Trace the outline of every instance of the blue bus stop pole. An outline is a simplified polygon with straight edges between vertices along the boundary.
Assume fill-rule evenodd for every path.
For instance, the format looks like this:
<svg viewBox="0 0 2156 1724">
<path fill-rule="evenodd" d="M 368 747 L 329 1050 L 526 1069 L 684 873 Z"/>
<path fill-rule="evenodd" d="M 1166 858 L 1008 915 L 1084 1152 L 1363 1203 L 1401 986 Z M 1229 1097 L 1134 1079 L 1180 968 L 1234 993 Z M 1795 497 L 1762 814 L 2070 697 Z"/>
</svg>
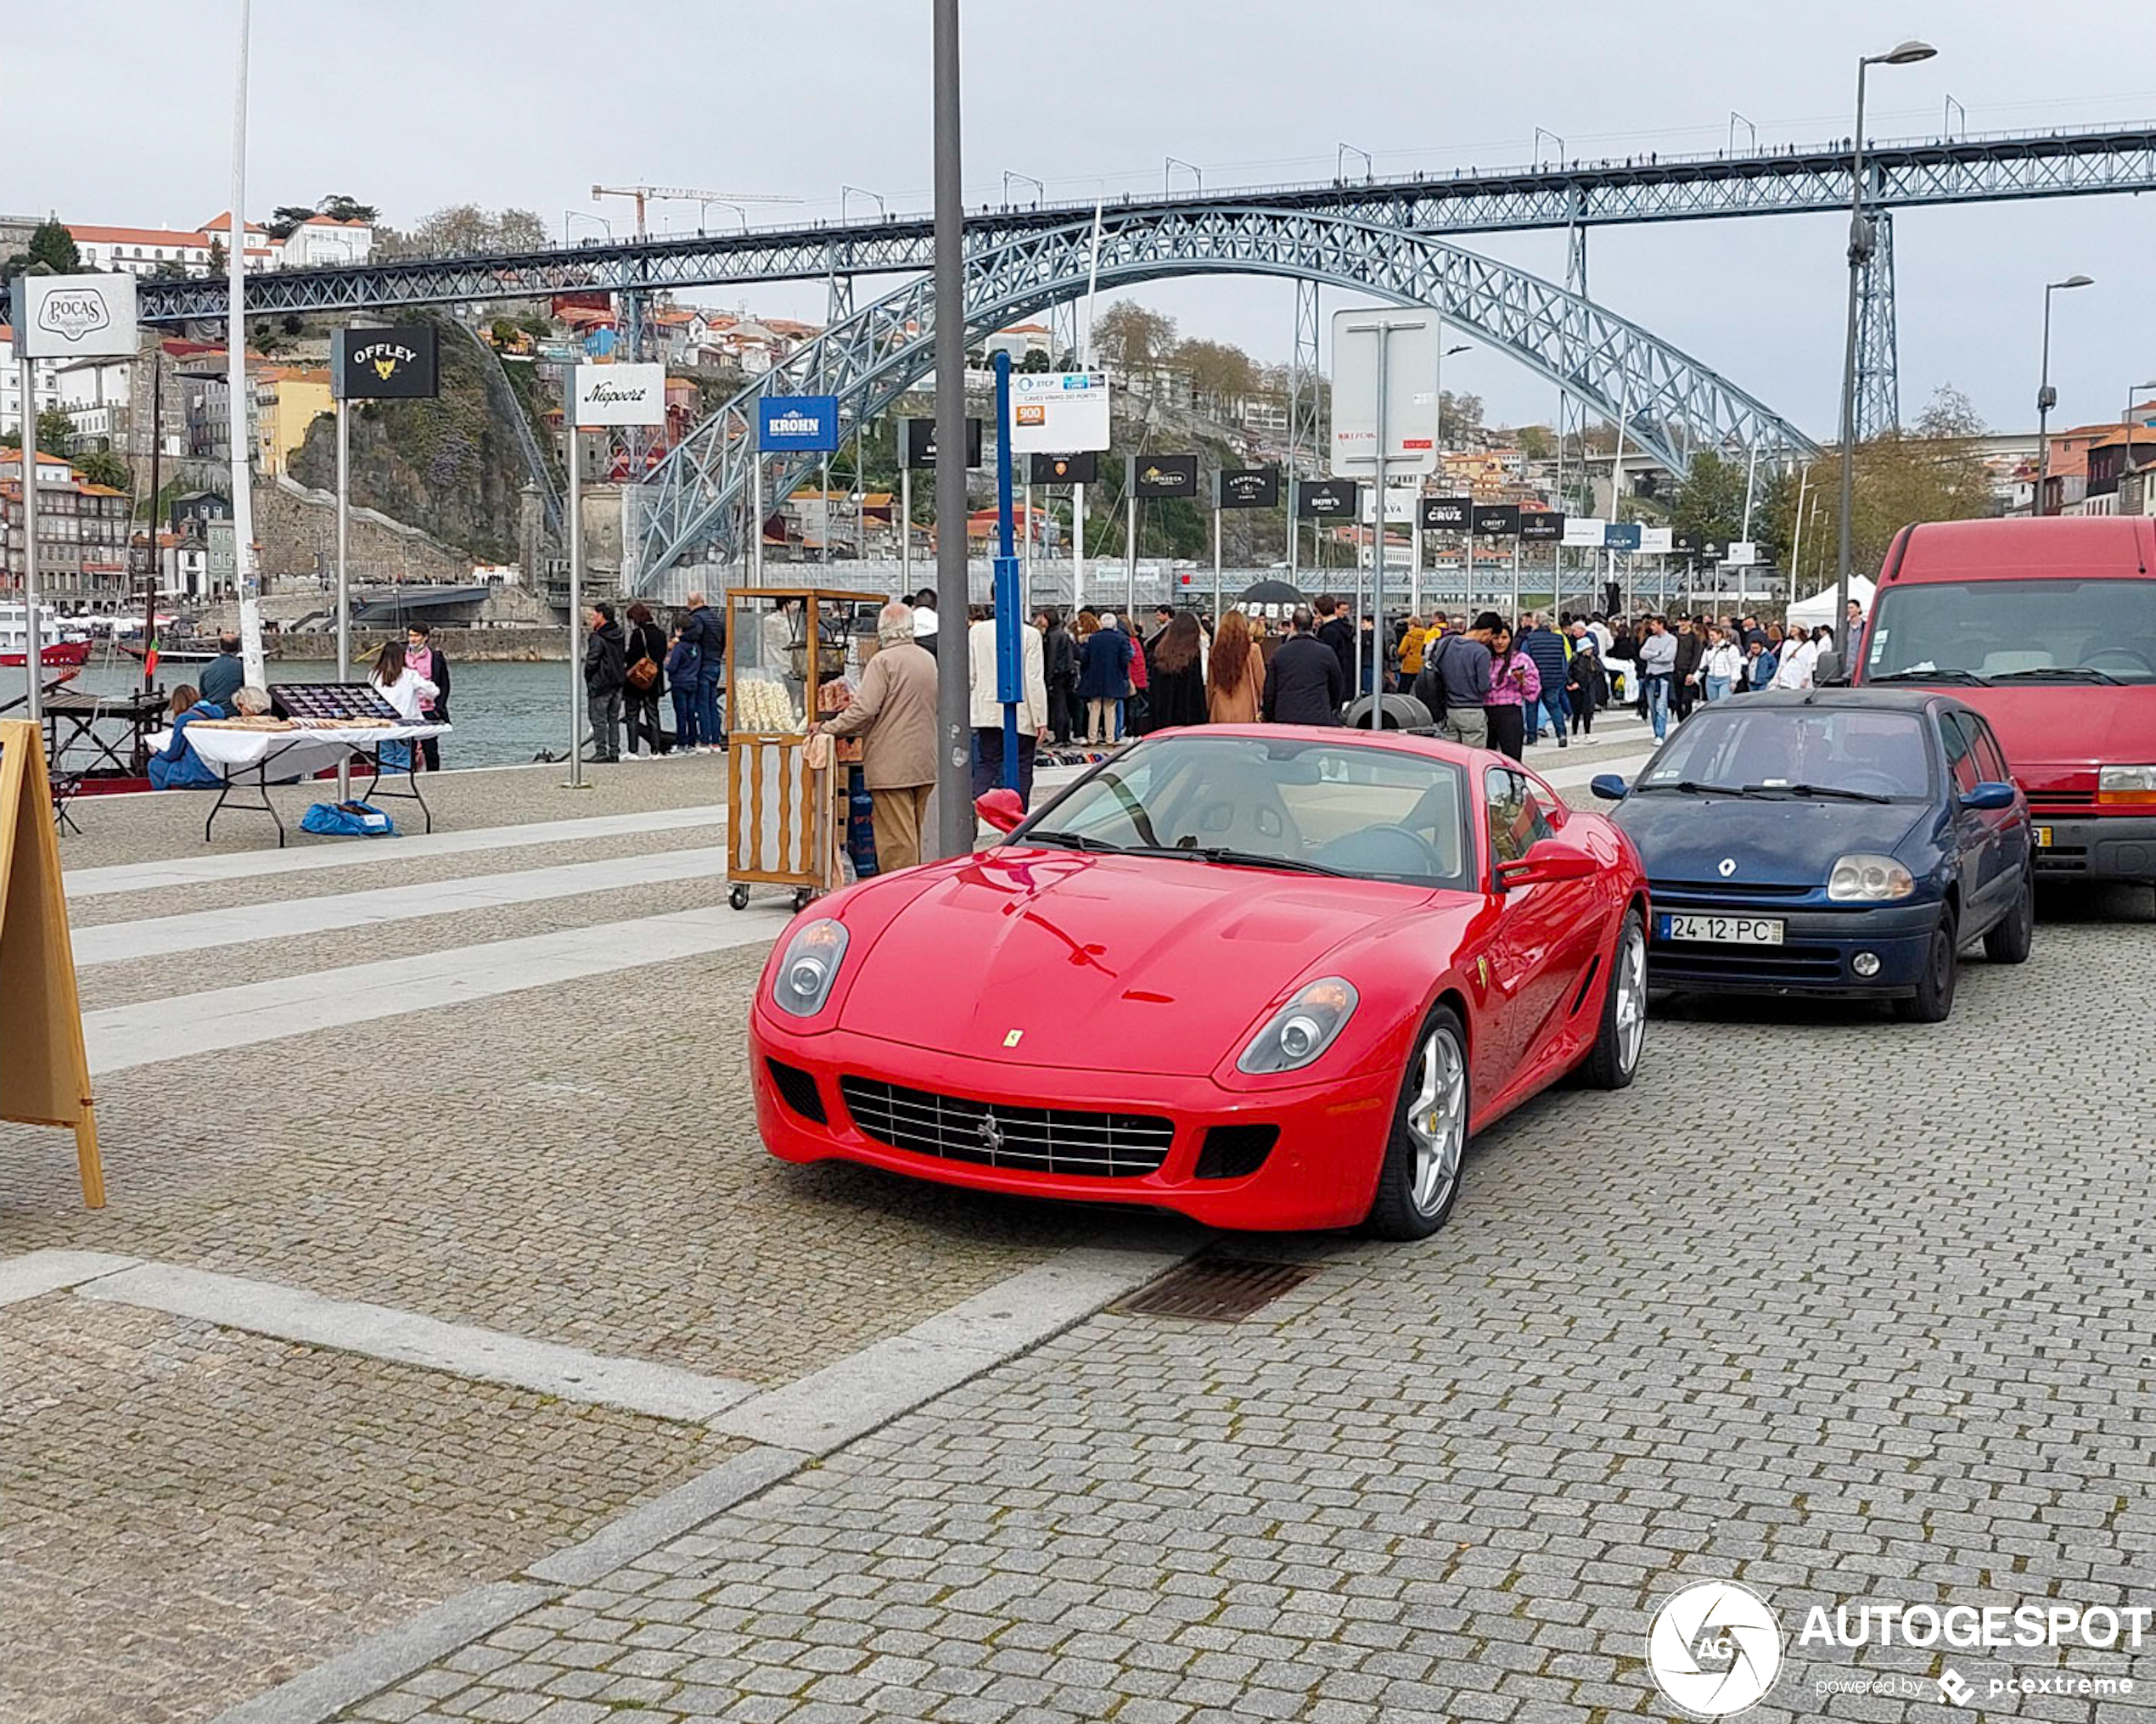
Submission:
<svg viewBox="0 0 2156 1724">
<path fill-rule="evenodd" d="M 997 425 L 997 475 L 999 553 L 994 561 L 992 595 L 995 607 L 997 697 L 1002 705 L 1003 743 L 1002 782 L 1003 788 L 1019 789 L 1019 703 L 1023 699 L 1022 605 L 1020 561 L 1014 553 L 1009 354 L 999 350 L 994 359 Z"/>
</svg>

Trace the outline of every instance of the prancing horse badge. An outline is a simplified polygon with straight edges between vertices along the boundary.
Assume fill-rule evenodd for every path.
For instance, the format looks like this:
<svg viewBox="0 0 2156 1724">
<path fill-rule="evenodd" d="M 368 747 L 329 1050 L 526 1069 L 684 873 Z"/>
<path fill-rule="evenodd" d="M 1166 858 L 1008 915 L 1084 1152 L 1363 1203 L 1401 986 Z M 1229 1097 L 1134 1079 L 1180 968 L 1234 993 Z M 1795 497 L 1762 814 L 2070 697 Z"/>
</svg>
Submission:
<svg viewBox="0 0 2156 1724">
<path fill-rule="evenodd" d="M 1013 1029 L 1007 1032 L 1002 1044 L 1005 1048 L 1013 1048 L 1019 1045 L 1022 1038 L 1023 1031 L 1018 1029 Z"/>
</svg>

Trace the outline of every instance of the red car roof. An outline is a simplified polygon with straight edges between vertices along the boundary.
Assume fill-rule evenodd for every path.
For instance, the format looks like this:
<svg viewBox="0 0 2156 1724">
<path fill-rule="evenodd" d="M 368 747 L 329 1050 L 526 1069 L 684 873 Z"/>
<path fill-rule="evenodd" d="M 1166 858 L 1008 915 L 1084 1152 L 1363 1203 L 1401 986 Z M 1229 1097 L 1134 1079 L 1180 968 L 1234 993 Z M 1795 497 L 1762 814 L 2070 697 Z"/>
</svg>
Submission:
<svg viewBox="0 0 2156 1724">
<path fill-rule="evenodd" d="M 1889 553 L 1882 580 L 1889 582 L 1952 579 L 2024 578 L 2032 574 L 2105 578 L 2148 575 L 2156 565 L 2156 519 L 2144 517 L 2081 516 L 1986 519 L 1920 524 L 1906 530 L 1897 547 Z"/>
</svg>

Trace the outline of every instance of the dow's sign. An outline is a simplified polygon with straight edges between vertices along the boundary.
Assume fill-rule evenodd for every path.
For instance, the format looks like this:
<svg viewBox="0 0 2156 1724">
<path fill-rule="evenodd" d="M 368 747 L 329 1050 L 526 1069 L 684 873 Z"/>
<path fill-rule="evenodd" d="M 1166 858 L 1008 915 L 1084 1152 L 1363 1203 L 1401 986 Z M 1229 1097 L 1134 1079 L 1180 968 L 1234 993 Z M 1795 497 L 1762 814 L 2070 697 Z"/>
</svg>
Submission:
<svg viewBox="0 0 2156 1724">
<path fill-rule="evenodd" d="M 1354 479 L 1337 478 L 1320 480 L 1297 480 L 1294 487 L 1296 514 L 1299 519 L 1354 519 L 1360 486 Z"/>
</svg>

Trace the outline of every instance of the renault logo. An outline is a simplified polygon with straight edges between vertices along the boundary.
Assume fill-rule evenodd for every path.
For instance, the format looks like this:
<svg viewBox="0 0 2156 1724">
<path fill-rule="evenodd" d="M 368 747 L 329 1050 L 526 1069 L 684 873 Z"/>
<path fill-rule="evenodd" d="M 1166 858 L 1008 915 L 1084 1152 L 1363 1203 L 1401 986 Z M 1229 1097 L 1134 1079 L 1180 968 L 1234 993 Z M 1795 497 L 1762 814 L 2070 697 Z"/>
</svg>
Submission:
<svg viewBox="0 0 2156 1724">
<path fill-rule="evenodd" d="M 1721 877 L 1726 879 L 1733 875 L 1737 869 L 1737 863 L 1734 858 L 1725 857 L 1718 865 L 1718 872 Z"/>
</svg>

